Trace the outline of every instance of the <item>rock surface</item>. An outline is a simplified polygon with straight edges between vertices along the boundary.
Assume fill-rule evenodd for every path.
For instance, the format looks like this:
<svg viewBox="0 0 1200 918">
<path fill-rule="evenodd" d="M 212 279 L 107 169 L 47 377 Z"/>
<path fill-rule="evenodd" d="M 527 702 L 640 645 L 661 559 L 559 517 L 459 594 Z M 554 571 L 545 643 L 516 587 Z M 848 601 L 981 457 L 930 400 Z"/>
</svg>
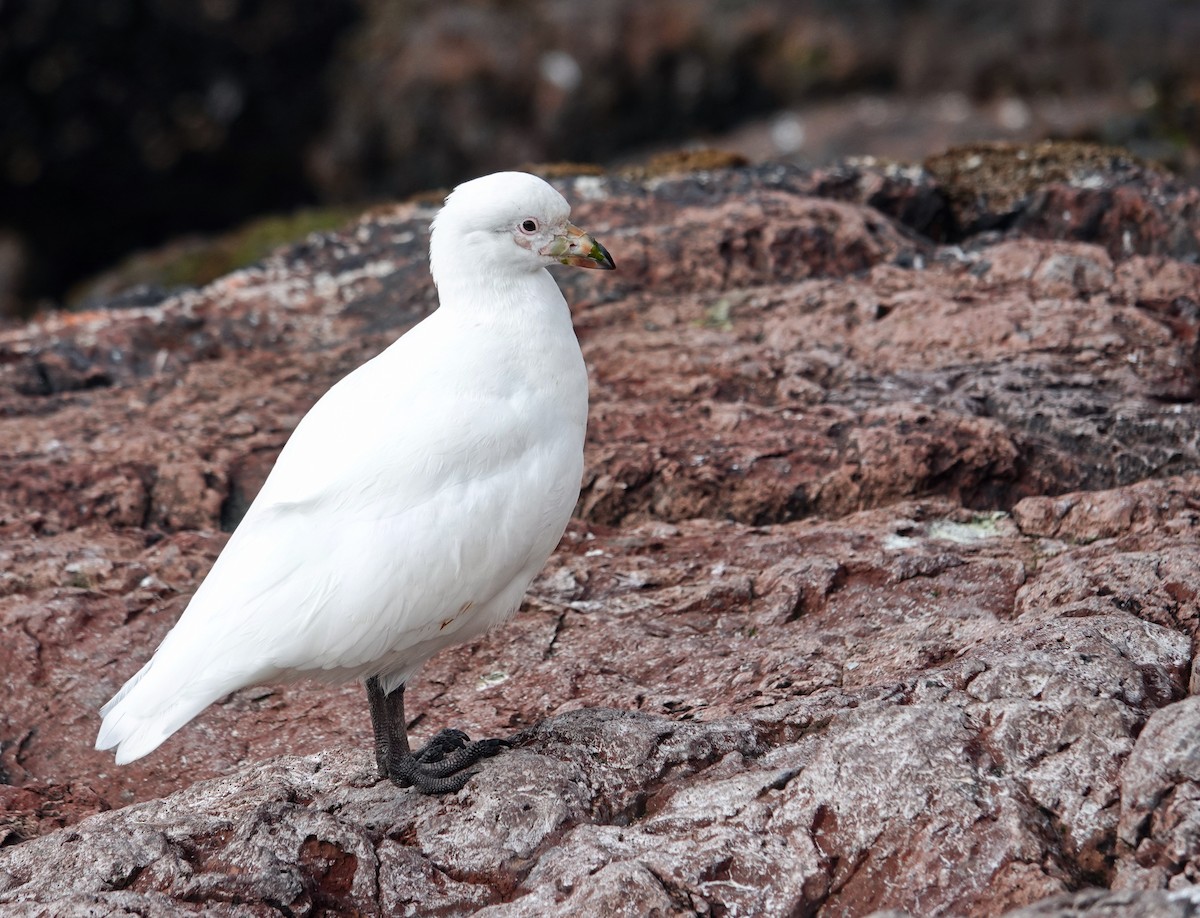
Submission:
<svg viewBox="0 0 1200 918">
<path fill-rule="evenodd" d="M 433 659 L 409 688 L 415 735 L 452 725 L 519 740 L 451 798 L 425 798 L 374 780 L 362 689 L 295 685 L 245 689 L 214 706 L 150 756 L 122 769 L 91 748 L 99 705 L 139 666 L 184 607 L 300 416 L 325 388 L 426 313 L 434 300 L 424 261 L 429 207 L 398 205 L 160 305 L 51 316 L 0 330 L 0 664 L 0 909 L 6 914 L 844 915 L 853 913 L 1191 916 L 1200 868 L 1200 678 L 1193 669 L 1200 611 L 1200 418 L 1196 403 L 1200 223 L 1190 189 L 1151 173 L 1076 159 L 1023 195 L 974 203 L 1018 214 L 1119 198 L 1149 217 L 1138 223 L 1001 221 L 986 229 L 955 216 L 962 186 L 929 171 L 849 166 L 814 173 L 773 165 L 644 179 L 566 178 L 577 221 L 602 238 L 620 266 L 616 274 L 562 273 L 594 384 L 587 464 L 577 518 L 511 626 Z"/>
</svg>

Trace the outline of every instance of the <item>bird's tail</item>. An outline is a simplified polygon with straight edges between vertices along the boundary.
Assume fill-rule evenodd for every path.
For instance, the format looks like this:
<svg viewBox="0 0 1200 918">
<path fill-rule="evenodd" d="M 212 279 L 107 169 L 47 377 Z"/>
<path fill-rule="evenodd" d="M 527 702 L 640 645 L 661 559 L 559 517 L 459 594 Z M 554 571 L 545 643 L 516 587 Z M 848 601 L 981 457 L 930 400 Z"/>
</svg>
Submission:
<svg viewBox="0 0 1200 918">
<path fill-rule="evenodd" d="M 101 708 L 102 721 L 96 742 L 96 749 L 116 749 L 116 764 L 126 764 L 151 752 L 210 704 L 245 683 L 234 673 L 208 673 L 204 678 L 190 679 L 163 660 L 165 645 Z"/>
</svg>

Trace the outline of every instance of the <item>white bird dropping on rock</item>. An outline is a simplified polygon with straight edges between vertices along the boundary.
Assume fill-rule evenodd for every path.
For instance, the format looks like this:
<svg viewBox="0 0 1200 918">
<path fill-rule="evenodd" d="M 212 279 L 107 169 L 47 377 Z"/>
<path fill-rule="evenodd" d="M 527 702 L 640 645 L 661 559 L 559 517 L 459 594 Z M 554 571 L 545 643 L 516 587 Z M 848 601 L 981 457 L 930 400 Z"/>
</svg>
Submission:
<svg viewBox="0 0 1200 918">
<path fill-rule="evenodd" d="M 580 490 L 587 409 L 587 375 L 565 300 L 545 267 L 555 263 L 612 270 L 614 264 L 602 245 L 570 223 L 568 202 L 545 181 L 524 173 L 498 173 L 459 185 L 433 222 L 429 257 L 441 307 L 379 355 L 333 386 L 300 422 L 251 507 L 177 623 L 151 658 L 103 708 L 97 748 L 115 748 L 118 764 L 144 757 L 216 699 L 247 685 L 312 677 L 336 683 L 359 678 L 367 685 L 379 775 L 430 794 L 458 790 L 472 774 L 466 768 L 508 745 L 502 740 L 471 741 L 460 731 L 446 729 L 415 755 L 408 746 L 403 703 L 404 684 L 426 660 L 447 646 L 473 639 L 511 616 L 562 535 Z"/>
</svg>

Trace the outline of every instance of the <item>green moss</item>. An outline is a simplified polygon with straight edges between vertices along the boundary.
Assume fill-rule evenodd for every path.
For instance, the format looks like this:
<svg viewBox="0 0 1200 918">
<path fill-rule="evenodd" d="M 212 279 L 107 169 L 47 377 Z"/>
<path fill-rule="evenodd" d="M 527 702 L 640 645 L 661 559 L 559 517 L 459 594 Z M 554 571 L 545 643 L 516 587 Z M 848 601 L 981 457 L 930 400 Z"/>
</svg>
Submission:
<svg viewBox="0 0 1200 918">
<path fill-rule="evenodd" d="M 654 155 L 643 164 L 630 166 L 620 170 L 619 175 L 637 181 L 671 175 L 694 172 L 737 168 L 747 165 L 749 161 L 741 154 L 717 149 L 703 148 L 703 149 L 671 151 Z"/>
<path fill-rule="evenodd" d="M 93 588 L 94 584 L 92 580 L 87 574 L 78 571 L 68 572 L 66 586 L 77 589 L 90 590 Z"/>
<path fill-rule="evenodd" d="M 1121 148 L 1071 141 L 1042 141 L 1035 143 L 984 142 L 955 147 L 926 159 L 923 166 L 946 190 L 955 208 L 963 212 L 971 211 L 982 200 L 990 210 L 999 213 L 1011 211 L 1023 199 L 1049 183 L 1079 181 L 1090 175 L 1107 175 L 1119 171 L 1153 169 L 1152 165 Z"/>
<path fill-rule="evenodd" d="M 68 296 L 68 305 L 76 305 L 90 298 L 111 296 L 120 290 L 139 285 L 170 287 L 185 286 L 201 286 L 235 270 L 254 264 L 281 246 L 300 241 L 311 233 L 340 228 L 358 215 L 358 210 L 343 207 L 305 209 L 290 214 L 261 217 L 219 236 L 190 238 L 173 241 L 158 249 L 133 254 L 114 267 L 76 287 Z"/>
<path fill-rule="evenodd" d="M 601 176 L 605 174 L 604 167 L 593 163 L 558 161 L 553 162 L 527 163 L 519 167 L 520 171 L 528 172 L 549 180 L 582 176 Z"/>
<path fill-rule="evenodd" d="M 706 309 L 701 323 L 703 327 L 726 331 L 731 331 L 733 327 L 732 317 L 733 305 L 729 298 L 721 298 Z"/>
</svg>

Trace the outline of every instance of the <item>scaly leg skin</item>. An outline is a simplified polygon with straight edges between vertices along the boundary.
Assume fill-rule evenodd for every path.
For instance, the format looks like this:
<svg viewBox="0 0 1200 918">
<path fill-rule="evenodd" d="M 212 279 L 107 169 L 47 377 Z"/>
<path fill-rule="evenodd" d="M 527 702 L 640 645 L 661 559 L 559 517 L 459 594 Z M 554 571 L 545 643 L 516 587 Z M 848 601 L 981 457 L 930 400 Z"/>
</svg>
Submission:
<svg viewBox="0 0 1200 918">
<path fill-rule="evenodd" d="M 511 745 L 507 740 L 491 739 L 473 742 L 460 730 L 443 730 L 414 754 L 409 747 L 403 701 L 404 685 L 385 696 L 377 678 L 373 677 L 366 684 L 375 740 L 376 763 L 380 777 L 387 777 L 400 787 L 415 786 L 421 793 L 434 794 L 456 792 L 476 773 L 464 770 L 482 759 L 493 756 Z"/>
<path fill-rule="evenodd" d="M 366 682 L 366 688 L 373 730 L 375 756 L 379 778 L 388 778 L 388 753 L 389 745 L 386 712 L 385 696 L 377 677 L 371 677 Z"/>
<path fill-rule="evenodd" d="M 384 693 L 377 677 L 371 677 L 366 684 L 374 737 L 374 749 L 379 778 L 388 778 L 388 751 L 390 743 L 390 731 Z M 412 755 L 417 761 L 423 763 L 439 762 L 447 756 L 467 746 L 470 742 L 469 736 L 461 730 L 445 729 L 438 733 L 423 747 Z"/>
</svg>

